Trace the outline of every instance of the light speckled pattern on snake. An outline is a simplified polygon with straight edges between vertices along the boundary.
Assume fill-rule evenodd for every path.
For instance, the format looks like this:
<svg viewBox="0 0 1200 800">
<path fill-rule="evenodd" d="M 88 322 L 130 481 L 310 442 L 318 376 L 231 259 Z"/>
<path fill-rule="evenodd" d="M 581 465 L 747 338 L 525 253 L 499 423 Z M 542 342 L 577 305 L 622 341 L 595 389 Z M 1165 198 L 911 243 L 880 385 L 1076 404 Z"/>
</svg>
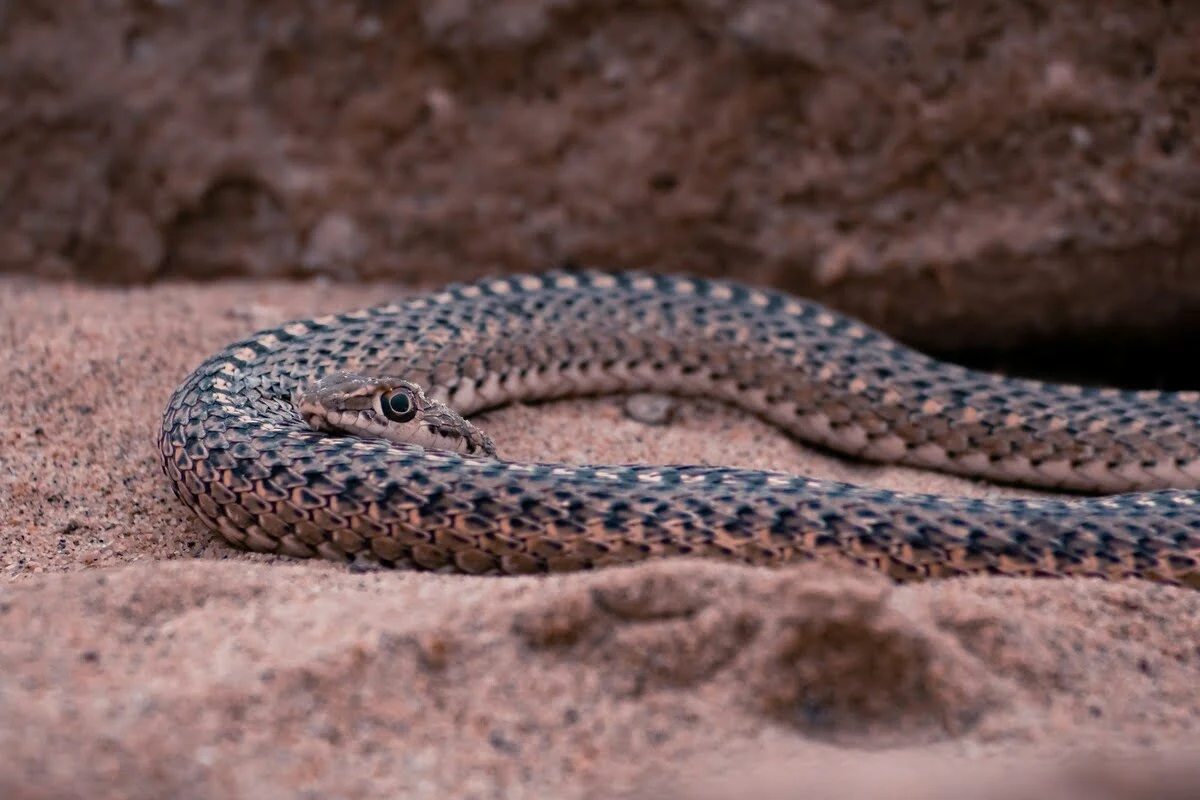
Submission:
<svg viewBox="0 0 1200 800">
<path fill-rule="evenodd" d="M 1046 384 L 988 374 L 933 360 L 815 302 L 726 281 L 635 273 L 557 272 L 460 284 L 359 311 L 292 322 L 235 343 L 199 366 L 174 393 L 164 413 L 159 442 L 163 467 L 179 499 L 236 546 L 297 556 L 481 573 L 517 573 L 580 569 L 670 555 L 716 556 L 754 564 L 777 565 L 815 558 L 849 559 L 903 580 L 977 573 L 1138 577 L 1200 588 L 1200 401 L 1195 393 L 1133 392 Z M 319 432 L 304 422 L 293 398 L 319 377 L 344 370 L 404 376 L 464 415 L 509 402 L 648 390 L 724 400 L 762 417 L 800 439 L 867 460 L 922 466 L 967 476 L 1106 495 L 1037 499 L 952 498 L 871 488 L 780 473 L 725 467 L 530 464 Z"/>
</svg>

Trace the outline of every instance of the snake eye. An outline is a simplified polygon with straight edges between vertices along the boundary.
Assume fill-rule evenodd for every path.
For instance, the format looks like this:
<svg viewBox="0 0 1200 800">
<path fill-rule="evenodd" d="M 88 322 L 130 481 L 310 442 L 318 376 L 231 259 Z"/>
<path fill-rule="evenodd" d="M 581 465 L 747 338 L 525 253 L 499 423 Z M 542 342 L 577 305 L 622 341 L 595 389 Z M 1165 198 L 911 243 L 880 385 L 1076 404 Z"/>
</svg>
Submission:
<svg viewBox="0 0 1200 800">
<path fill-rule="evenodd" d="M 411 421 L 416 415 L 417 408 L 411 393 L 403 388 L 381 398 L 384 415 L 390 420 L 399 423 L 406 423 Z"/>
</svg>

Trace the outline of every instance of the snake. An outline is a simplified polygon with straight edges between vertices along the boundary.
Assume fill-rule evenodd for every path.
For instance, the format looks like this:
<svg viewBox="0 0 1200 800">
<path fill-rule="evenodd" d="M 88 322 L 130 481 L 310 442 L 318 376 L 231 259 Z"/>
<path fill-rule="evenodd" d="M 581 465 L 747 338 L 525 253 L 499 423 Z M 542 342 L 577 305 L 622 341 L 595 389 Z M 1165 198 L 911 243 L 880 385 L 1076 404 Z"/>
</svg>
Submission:
<svg viewBox="0 0 1200 800">
<path fill-rule="evenodd" d="M 169 397 L 157 438 L 159 460 L 175 496 L 209 528 L 237 549 L 330 560 L 365 569 L 400 568 L 481 575 L 571 572 L 662 558 L 709 558 L 768 567 L 819 561 L 855 564 L 902 582 L 979 574 L 1145 580 L 1200 589 L 1200 393 L 1054 383 L 971 368 L 931 356 L 827 305 L 779 290 L 717 277 L 567 268 L 481 279 L 411 292 L 373 307 L 290 321 L 235 342 L 199 365 Z M 958 496 L 895 490 L 775 471 L 706 464 L 598 464 L 508 460 L 470 417 L 507 404 L 644 393 L 716 401 L 760 418 L 800 443 L 867 463 L 896 464 L 1047 491 L 1026 496 Z"/>
</svg>

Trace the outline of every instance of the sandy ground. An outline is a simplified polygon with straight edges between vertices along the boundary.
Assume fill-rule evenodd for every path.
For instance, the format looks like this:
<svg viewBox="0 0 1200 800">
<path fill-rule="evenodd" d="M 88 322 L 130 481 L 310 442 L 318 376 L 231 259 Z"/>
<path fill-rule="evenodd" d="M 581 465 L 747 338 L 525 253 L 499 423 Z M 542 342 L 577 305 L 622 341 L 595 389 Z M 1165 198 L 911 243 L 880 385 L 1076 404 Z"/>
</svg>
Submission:
<svg viewBox="0 0 1200 800">
<path fill-rule="evenodd" d="M 0 794 L 6 797 L 740 797 L 1198 797 L 1189 751 L 1200 729 L 1200 594 L 1147 584 L 976 578 L 896 588 L 874 575 L 816 566 L 776 571 L 680 560 L 552 578 L 478 578 L 398 572 L 356 574 L 341 566 L 236 552 L 201 527 L 170 494 L 151 445 L 167 395 L 202 358 L 237 337 L 293 316 L 369 304 L 392 295 L 387 289 L 247 283 L 108 291 L 10 281 L 0 283 L 0 542 L 0 613 L 4 634 L 0 644 Z M 891 486 L 954 493 L 1012 492 L 908 470 L 860 466 L 821 456 L 728 409 L 686 403 L 670 427 L 649 427 L 624 417 L 618 399 L 505 409 L 481 419 L 507 457 L 581 461 L 700 462 L 776 468 Z"/>
</svg>

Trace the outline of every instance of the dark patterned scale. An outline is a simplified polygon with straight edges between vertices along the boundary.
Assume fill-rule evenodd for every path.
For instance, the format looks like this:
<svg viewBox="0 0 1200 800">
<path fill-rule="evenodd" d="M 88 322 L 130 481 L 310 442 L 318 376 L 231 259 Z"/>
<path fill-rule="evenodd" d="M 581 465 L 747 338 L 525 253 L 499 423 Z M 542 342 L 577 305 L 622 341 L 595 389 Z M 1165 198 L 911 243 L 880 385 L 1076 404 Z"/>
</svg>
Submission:
<svg viewBox="0 0 1200 800">
<path fill-rule="evenodd" d="M 177 494 L 203 521 L 237 546 L 298 556 L 485 573 L 581 569 L 666 555 L 703 555 L 772 566 L 812 558 L 848 559 L 905 579 L 983 572 L 1032 575 L 1133 576 L 1200 587 L 1200 396 L 1194 393 L 1132 392 L 1048 384 L 981 373 L 930 359 L 847 317 L 804 299 L 724 281 L 636 273 L 560 272 L 458 285 L 371 309 L 288 323 L 232 345 L 197 368 L 175 392 L 164 414 L 159 443 L 164 468 Z M 974 499 L 903 493 L 776 473 L 719 467 L 522 464 L 316 431 L 299 415 L 293 398 L 316 380 L 344 370 L 404 376 L 465 416 L 507 402 L 649 390 L 720 399 L 756 414 L 802 440 L 871 461 L 906 464 L 1014 484 L 1108 495 L 1062 499 Z"/>
</svg>

